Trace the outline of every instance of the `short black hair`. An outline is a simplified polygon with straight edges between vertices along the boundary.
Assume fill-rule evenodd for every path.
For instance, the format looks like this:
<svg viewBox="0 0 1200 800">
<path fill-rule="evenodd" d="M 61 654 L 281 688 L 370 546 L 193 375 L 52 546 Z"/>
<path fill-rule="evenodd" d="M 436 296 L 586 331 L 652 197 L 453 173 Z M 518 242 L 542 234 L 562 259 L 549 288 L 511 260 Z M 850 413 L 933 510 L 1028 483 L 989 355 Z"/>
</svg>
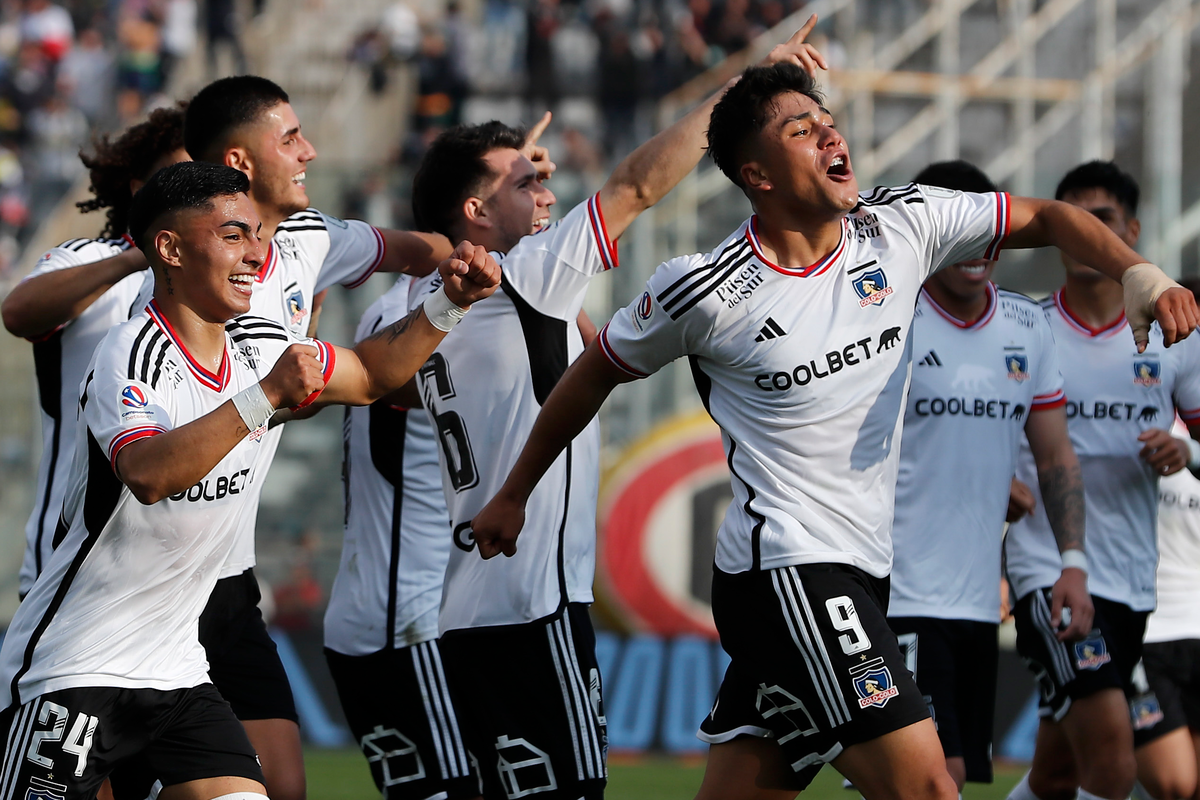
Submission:
<svg viewBox="0 0 1200 800">
<path fill-rule="evenodd" d="M 917 184 L 973 193 L 993 193 L 999 190 L 985 173 L 973 164 L 960 159 L 932 163 L 921 170 L 912 181 Z"/>
<path fill-rule="evenodd" d="M 712 111 L 708 129 L 708 153 L 721 171 L 736 185 L 744 188 L 739 169 L 744 163 L 744 148 L 748 139 L 760 132 L 774 111 L 776 97 L 782 94 L 793 92 L 807 96 L 820 106 L 824 106 L 824 96 L 818 89 L 814 78 L 798 66 L 789 62 L 780 62 L 769 67 L 757 66 L 746 69 L 737 83 L 728 90 Z"/>
<path fill-rule="evenodd" d="M 233 131 L 242 126 L 257 121 L 261 114 L 281 103 L 289 103 L 289 96 L 281 87 L 266 78 L 250 75 L 242 75 L 225 78 L 212 82 L 197 93 L 189 103 L 184 122 L 184 144 L 190 156 L 196 160 L 220 161 L 220 155 L 217 151 Z"/>
<path fill-rule="evenodd" d="M 1061 200 L 1067 195 L 1090 189 L 1102 189 L 1112 195 L 1124 209 L 1129 217 L 1136 217 L 1140 194 L 1139 186 L 1132 176 L 1120 169 L 1115 163 L 1110 161 L 1094 160 L 1076 167 L 1067 173 L 1060 182 L 1055 193 L 1055 200 Z"/>
<path fill-rule="evenodd" d="M 249 181 L 244 173 L 227 166 L 201 162 L 181 162 L 166 167 L 155 173 L 133 197 L 129 213 L 130 236 L 149 259 L 150 253 L 147 237 L 155 222 L 166 215 L 185 209 L 210 209 L 214 198 L 249 192 Z"/>
<path fill-rule="evenodd" d="M 436 138 L 423 157 L 413 180 L 412 203 L 416 227 L 423 231 L 440 233 L 454 240 L 453 232 L 460 221 L 459 209 L 464 201 L 478 191 L 484 182 L 494 175 L 483 158 L 495 149 L 523 149 L 527 132 L 494 120 L 476 125 L 457 125 L 446 130 Z"/>
</svg>

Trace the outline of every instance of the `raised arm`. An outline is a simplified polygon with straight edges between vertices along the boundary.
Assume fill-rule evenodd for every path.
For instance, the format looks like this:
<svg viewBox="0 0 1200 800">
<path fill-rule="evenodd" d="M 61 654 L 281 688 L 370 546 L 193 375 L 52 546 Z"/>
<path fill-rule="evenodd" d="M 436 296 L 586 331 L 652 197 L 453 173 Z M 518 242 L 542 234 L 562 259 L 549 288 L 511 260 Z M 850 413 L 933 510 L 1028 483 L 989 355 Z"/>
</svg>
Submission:
<svg viewBox="0 0 1200 800">
<path fill-rule="evenodd" d="M 16 337 L 35 338 L 77 318 L 101 296 L 124 278 L 147 267 L 147 262 L 140 250 L 132 247 L 122 253 L 100 261 L 43 273 L 27 279 L 14 287 L 0 305 L 0 312 L 5 328 Z"/>
<path fill-rule="evenodd" d="M 1200 313 L 1192 293 L 1177 284 L 1156 267 L 1148 263 L 1099 220 L 1087 211 L 1063 202 L 1013 196 L 1011 204 L 1010 234 L 1005 247 L 1020 248 L 1055 246 L 1076 261 L 1095 269 L 1124 285 L 1126 313 L 1140 353 L 1145 349 L 1151 322 L 1156 319 L 1162 327 L 1164 343 L 1167 347 L 1187 337 L 1200 323 Z"/>
<path fill-rule="evenodd" d="M 441 262 L 451 257 L 454 247 L 446 237 L 440 234 L 388 229 L 378 229 L 384 240 L 386 249 L 377 271 L 392 273 L 404 273 L 418 277 L 422 277 L 433 272 Z"/>
<path fill-rule="evenodd" d="M 1025 429 L 1036 466 L 1043 505 L 1060 552 L 1077 551 L 1076 561 L 1083 559 L 1085 513 L 1083 484 L 1080 464 L 1069 439 L 1065 407 L 1031 411 Z M 1091 629 L 1094 611 L 1087 585 L 1086 571 L 1080 566 L 1065 566 L 1052 590 L 1051 626 L 1060 627 L 1063 607 L 1071 609 L 1071 624 L 1057 633 L 1059 641 L 1073 641 L 1083 638 Z"/>
<path fill-rule="evenodd" d="M 618 384 L 634 380 L 632 376 L 618 369 L 601 351 L 595 341 L 566 371 L 543 406 L 520 455 L 499 492 L 472 520 L 473 535 L 482 557 L 487 559 L 501 553 L 511 557 L 516 551 L 516 541 L 525 520 L 525 504 L 538 482 L 564 449 L 584 428 L 598 412 L 605 399 Z"/>
<path fill-rule="evenodd" d="M 704 154 L 707 146 L 706 134 L 712 110 L 731 82 L 675 123 L 638 147 L 619 164 L 601 190 L 600 199 L 608 234 L 614 242 L 641 213 L 659 201 L 693 169 Z M 816 25 L 817 18 L 815 14 L 787 42 L 775 47 L 761 63 L 767 65 L 790 60 L 814 75 L 818 67 L 828 69 L 826 62 L 817 50 L 803 41 Z"/>
</svg>

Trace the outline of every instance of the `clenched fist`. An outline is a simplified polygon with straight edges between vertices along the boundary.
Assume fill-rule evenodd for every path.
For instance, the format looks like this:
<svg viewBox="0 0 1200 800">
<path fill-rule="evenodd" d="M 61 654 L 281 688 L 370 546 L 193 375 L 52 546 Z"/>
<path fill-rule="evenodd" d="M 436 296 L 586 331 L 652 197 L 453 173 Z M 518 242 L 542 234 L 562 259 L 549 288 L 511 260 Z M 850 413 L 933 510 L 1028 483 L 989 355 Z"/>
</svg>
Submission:
<svg viewBox="0 0 1200 800">
<path fill-rule="evenodd" d="M 316 393 L 320 392 L 326 384 L 323 366 L 316 356 L 317 350 L 312 345 L 293 344 L 282 355 L 269 373 L 260 383 L 267 398 L 276 409 L 294 407 L 299 405 Z"/>
<path fill-rule="evenodd" d="M 461 308 L 467 308 L 475 302 L 490 296 L 500 284 L 501 271 L 499 265 L 482 246 L 474 245 L 464 240 L 457 247 L 451 257 L 442 262 L 438 268 L 443 281 L 444 288 L 447 298 Z"/>
</svg>

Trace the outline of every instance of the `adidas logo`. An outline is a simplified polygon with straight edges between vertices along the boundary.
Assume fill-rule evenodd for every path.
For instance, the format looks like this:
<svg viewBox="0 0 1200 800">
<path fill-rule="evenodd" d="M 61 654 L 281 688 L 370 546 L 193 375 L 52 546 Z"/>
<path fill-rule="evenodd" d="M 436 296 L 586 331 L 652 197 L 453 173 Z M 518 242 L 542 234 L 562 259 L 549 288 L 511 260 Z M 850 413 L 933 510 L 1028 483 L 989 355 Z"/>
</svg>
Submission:
<svg viewBox="0 0 1200 800">
<path fill-rule="evenodd" d="M 755 341 L 760 343 L 787 335 L 785 330 L 769 316 Z"/>
<path fill-rule="evenodd" d="M 941 367 L 943 365 L 939 358 L 934 350 L 930 350 L 924 357 L 917 362 L 919 366 L 930 366 Z"/>
</svg>

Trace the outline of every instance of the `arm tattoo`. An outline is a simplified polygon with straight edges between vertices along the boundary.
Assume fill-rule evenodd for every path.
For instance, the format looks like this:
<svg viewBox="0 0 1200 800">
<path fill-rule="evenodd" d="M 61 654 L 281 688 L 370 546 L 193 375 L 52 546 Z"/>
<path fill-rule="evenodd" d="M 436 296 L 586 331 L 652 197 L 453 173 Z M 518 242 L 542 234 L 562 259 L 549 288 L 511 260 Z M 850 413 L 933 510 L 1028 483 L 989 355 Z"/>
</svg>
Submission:
<svg viewBox="0 0 1200 800">
<path fill-rule="evenodd" d="M 418 316 L 421 312 L 420 308 L 413 311 L 405 317 L 382 329 L 368 338 L 371 339 L 386 339 L 386 344 L 392 344 L 410 328 Z"/>
<path fill-rule="evenodd" d="M 1080 467 L 1076 463 L 1073 467 L 1055 466 L 1039 472 L 1039 484 L 1045 509 L 1060 552 L 1070 549 L 1084 549 L 1085 515 L 1084 492 Z"/>
</svg>

